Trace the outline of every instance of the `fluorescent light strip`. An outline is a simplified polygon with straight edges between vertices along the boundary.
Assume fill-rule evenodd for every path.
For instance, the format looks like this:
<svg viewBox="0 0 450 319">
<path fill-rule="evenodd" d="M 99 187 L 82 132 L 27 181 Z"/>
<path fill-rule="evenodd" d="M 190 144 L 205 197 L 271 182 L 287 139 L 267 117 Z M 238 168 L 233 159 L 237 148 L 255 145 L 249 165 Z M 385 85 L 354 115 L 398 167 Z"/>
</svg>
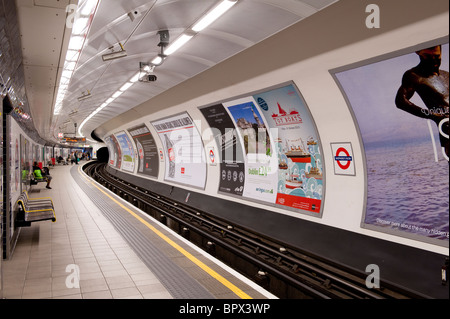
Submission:
<svg viewBox="0 0 450 319">
<path fill-rule="evenodd" d="M 140 72 L 138 72 L 127 82 L 117 91 L 106 101 L 101 105 L 86 118 L 81 124 L 78 129 L 78 130 L 79 135 L 82 135 L 81 130 L 84 125 L 95 115 L 112 102 L 119 96 L 128 89 L 135 83 L 139 80 L 139 78 Z"/>
<path fill-rule="evenodd" d="M 182 35 L 170 45 L 168 47 L 164 52 L 165 55 L 170 55 L 177 51 L 180 48 L 190 40 L 194 36 L 190 35 L 182 34 Z"/>
<path fill-rule="evenodd" d="M 57 93 L 57 96 L 54 108 L 54 115 L 59 114 L 65 96 L 71 79 L 86 38 L 86 32 L 88 31 L 91 20 L 90 16 L 94 13 L 96 6 L 97 8 L 98 1 L 90 0 L 84 0 L 79 3 L 75 17 L 76 17 L 73 25 L 68 47 L 66 54 L 65 61 L 62 74 L 61 75 L 60 82 Z"/>
<path fill-rule="evenodd" d="M 202 30 L 216 20 L 236 4 L 238 0 L 224 0 L 218 5 L 197 22 L 191 29 L 196 32 L 198 32 Z M 110 98 L 98 108 L 87 117 L 81 124 L 78 129 L 79 134 L 82 135 L 81 132 L 82 127 L 96 114 L 102 109 L 112 102 L 115 98 L 119 96 L 130 87 L 139 80 L 140 71 L 126 83 Z M 171 55 L 193 38 L 193 35 L 183 34 L 178 38 L 171 44 L 167 48 L 164 52 L 165 55 Z M 153 58 L 152 63 L 156 65 L 160 64 L 162 62 L 162 58 L 160 56 Z"/>
<path fill-rule="evenodd" d="M 192 27 L 192 30 L 196 32 L 200 32 L 201 31 L 208 26 L 213 22 L 216 20 L 232 7 L 233 5 L 237 3 L 237 0 L 229 1 L 231 0 L 225 0 L 208 13 Z"/>
</svg>

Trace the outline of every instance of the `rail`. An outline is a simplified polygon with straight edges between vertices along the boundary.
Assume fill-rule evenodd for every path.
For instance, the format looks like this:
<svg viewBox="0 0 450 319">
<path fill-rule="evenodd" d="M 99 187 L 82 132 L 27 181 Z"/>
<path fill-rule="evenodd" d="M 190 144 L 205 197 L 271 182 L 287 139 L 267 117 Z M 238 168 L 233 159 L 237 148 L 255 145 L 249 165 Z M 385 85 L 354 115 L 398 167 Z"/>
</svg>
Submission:
<svg viewBox="0 0 450 319">
<path fill-rule="evenodd" d="M 367 273 L 360 273 L 307 253 L 255 233 L 238 225 L 231 224 L 227 221 L 212 215 L 134 185 L 109 174 L 105 169 L 105 164 L 91 162 L 83 167 L 86 173 L 104 186 L 178 232 L 196 244 L 254 280 L 276 295 L 281 298 L 354 299 L 396 299 L 421 298 L 413 293 L 382 282 L 380 288 L 367 288 L 366 283 Z"/>
</svg>

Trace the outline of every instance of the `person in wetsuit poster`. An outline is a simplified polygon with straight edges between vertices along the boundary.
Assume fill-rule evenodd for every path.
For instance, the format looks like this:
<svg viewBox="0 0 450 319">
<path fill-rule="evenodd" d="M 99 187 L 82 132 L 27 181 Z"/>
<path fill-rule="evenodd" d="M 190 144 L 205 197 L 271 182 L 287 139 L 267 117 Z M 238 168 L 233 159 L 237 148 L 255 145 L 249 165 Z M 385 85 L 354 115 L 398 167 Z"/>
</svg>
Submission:
<svg viewBox="0 0 450 319">
<path fill-rule="evenodd" d="M 444 157 L 449 161 L 449 72 L 439 69 L 441 62 L 441 45 L 436 46 L 420 50 L 416 52 L 420 59 L 420 63 L 416 66 L 406 71 L 403 76 L 401 85 L 398 91 L 395 99 L 395 103 L 398 108 L 416 116 L 434 121 L 438 127 L 441 146 Z M 410 101 L 416 91 L 420 97 L 428 109 L 428 110 L 418 106 Z"/>
</svg>

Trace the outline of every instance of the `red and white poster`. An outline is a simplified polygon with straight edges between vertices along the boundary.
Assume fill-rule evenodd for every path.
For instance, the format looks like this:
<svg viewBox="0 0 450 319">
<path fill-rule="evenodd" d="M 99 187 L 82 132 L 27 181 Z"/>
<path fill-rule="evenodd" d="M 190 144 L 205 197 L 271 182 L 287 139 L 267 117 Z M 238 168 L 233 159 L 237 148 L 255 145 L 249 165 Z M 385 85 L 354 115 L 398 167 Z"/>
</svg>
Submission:
<svg viewBox="0 0 450 319">
<path fill-rule="evenodd" d="M 206 182 L 206 161 L 203 144 L 200 136 L 196 127 L 188 113 L 184 112 L 183 113 L 161 119 L 151 123 L 157 132 L 162 142 L 166 159 L 165 180 L 204 189 Z"/>
</svg>

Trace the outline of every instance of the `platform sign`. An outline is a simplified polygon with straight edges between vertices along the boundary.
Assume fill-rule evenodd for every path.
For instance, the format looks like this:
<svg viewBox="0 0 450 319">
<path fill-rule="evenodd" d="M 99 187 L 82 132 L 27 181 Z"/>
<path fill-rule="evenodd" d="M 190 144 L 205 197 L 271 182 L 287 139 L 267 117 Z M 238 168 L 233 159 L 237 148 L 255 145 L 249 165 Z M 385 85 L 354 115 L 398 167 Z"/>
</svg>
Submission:
<svg viewBox="0 0 450 319">
<path fill-rule="evenodd" d="M 334 168 L 335 175 L 346 175 L 355 176 L 355 169 L 354 158 L 351 143 L 331 143 L 331 147 L 333 156 Z"/>
<path fill-rule="evenodd" d="M 182 113 L 151 122 L 158 134 L 165 150 L 164 154 L 166 159 L 165 180 L 204 189 L 206 182 L 206 159 L 203 144 L 199 133 L 194 123 L 188 113 L 184 112 Z"/>
</svg>

